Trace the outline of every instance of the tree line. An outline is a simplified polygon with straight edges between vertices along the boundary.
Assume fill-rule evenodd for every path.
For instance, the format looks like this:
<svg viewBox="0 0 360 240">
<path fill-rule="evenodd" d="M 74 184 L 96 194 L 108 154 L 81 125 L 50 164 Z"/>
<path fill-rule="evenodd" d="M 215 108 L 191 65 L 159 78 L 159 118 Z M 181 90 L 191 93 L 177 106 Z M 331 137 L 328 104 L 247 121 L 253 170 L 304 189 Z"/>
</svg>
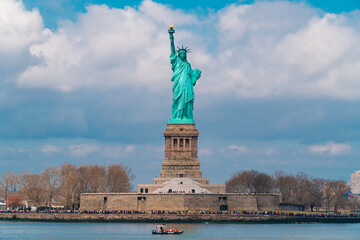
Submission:
<svg viewBox="0 0 360 240">
<path fill-rule="evenodd" d="M 52 167 L 46 168 L 41 174 L 36 174 L 26 171 L 16 174 L 10 171 L 3 173 L 0 182 L 0 190 L 6 202 L 8 207 L 17 208 L 22 202 L 24 198 L 37 207 L 41 206 L 45 206 L 51 209 L 54 203 L 65 206 L 68 209 L 75 209 L 79 207 L 81 193 L 114 192 L 128 192 L 132 190 L 131 181 L 134 177 L 129 168 L 120 164 L 115 164 L 107 166 L 91 165 L 85 164 L 78 166 L 68 163 L 58 167 Z"/>
<path fill-rule="evenodd" d="M 132 189 L 131 181 L 134 177 L 129 168 L 120 164 L 115 164 L 107 166 L 91 165 L 85 164 L 78 166 L 67 163 L 59 167 L 50 167 L 46 169 L 40 174 L 36 174 L 26 171 L 16 174 L 10 171 L 2 174 L 0 181 L 0 194 L 5 200 L 8 207 L 16 208 L 22 203 L 24 199 L 28 201 L 33 205 L 37 207 L 44 206 L 51 208 L 56 204 L 57 206 L 62 205 L 67 209 L 75 209 L 79 207 L 81 193 L 114 192 L 130 192 Z M 295 175 L 291 175 L 281 171 L 277 171 L 272 175 L 254 170 L 246 170 L 235 173 L 226 183 L 226 192 L 231 193 L 275 193 L 280 195 L 280 202 L 285 203 L 300 204 L 306 206 L 310 211 L 322 209 L 328 211 L 332 210 L 336 212 L 345 207 L 352 210 L 358 210 L 359 201 L 357 196 L 347 199 L 345 196 L 350 189 L 346 182 L 341 180 L 329 180 L 312 177 L 304 173 L 299 173 Z"/>
<path fill-rule="evenodd" d="M 350 200 L 346 198 L 346 193 L 351 190 L 344 180 L 328 180 L 320 178 L 315 178 L 303 173 L 299 173 L 295 175 L 289 175 L 282 171 L 276 171 L 272 176 L 268 174 L 254 170 L 245 170 L 235 173 L 226 183 L 226 191 L 229 193 L 276 193 L 280 195 L 280 202 L 285 203 L 300 204 L 306 206 L 306 208 L 312 211 L 315 210 L 324 209 L 328 211 L 332 210 L 336 212 L 341 208 L 345 207 L 357 211 L 359 202 L 357 196 L 353 196 Z"/>
</svg>

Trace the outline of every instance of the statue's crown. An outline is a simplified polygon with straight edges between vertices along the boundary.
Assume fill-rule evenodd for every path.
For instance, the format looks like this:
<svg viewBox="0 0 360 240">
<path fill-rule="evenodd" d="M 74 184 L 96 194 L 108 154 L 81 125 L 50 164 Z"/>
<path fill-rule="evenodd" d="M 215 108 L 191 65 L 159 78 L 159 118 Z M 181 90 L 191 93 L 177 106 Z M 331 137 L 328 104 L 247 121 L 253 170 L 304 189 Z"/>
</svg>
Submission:
<svg viewBox="0 0 360 240">
<path fill-rule="evenodd" d="M 190 48 L 182 46 L 181 48 L 177 47 L 177 51 L 179 54 L 182 50 L 183 51 L 186 53 L 190 53 L 191 52 Z"/>
</svg>

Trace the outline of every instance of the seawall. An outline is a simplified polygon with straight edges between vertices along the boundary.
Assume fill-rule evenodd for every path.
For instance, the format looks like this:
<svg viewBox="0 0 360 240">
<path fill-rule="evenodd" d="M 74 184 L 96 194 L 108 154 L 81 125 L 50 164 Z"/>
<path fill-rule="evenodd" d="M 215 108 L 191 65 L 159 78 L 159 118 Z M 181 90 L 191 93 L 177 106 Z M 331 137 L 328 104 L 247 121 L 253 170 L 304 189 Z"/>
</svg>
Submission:
<svg viewBox="0 0 360 240">
<path fill-rule="evenodd" d="M 213 223 L 313 223 L 360 223 L 360 217 L 314 217 L 292 216 L 267 215 L 247 214 L 198 214 L 92 214 L 70 213 L 0 213 L 0 221 L 27 221 L 50 222 L 125 222 L 136 222 L 143 223 L 147 222 L 162 223 L 206 223 L 204 222 Z"/>
</svg>

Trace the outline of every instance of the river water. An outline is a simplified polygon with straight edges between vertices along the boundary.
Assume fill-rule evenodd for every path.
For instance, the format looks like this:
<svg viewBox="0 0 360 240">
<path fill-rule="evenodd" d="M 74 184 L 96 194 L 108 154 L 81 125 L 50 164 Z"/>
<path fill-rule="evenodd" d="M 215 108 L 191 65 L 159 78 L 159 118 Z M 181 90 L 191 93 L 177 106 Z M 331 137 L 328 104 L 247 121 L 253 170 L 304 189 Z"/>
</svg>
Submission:
<svg viewBox="0 0 360 240">
<path fill-rule="evenodd" d="M 360 223 L 346 224 L 167 224 L 166 226 L 170 228 L 176 227 L 185 231 L 180 235 L 152 235 L 151 231 L 157 224 L 131 223 L 60 223 L 15 222 L 0 222 L 0 240 L 20 239 L 33 240 L 56 240 L 60 239 L 73 240 L 84 239 L 88 240 L 97 239 L 160 239 L 212 239 L 216 240 L 225 239 L 360 239 Z"/>
</svg>

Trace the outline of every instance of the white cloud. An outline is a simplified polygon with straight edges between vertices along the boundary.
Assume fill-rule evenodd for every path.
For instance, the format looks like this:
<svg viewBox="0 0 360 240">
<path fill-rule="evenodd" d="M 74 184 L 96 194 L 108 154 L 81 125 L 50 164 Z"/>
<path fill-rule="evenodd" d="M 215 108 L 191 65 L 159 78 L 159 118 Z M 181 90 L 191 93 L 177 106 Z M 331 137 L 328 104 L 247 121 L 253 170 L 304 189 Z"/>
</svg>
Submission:
<svg viewBox="0 0 360 240">
<path fill-rule="evenodd" d="M 229 146 L 228 147 L 229 150 L 233 150 L 237 152 L 239 154 L 245 154 L 250 152 L 250 149 L 249 148 L 245 146 L 231 145 Z"/>
<path fill-rule="evenodd" d="M 273 156 L 279 154 L 279 151 L 276 149 L 270 148 L 266 148 L 268 149 L 262 149 L 257 152 L 261 155 L 269 156 Z"/>
<path fill-rule="evenodd" d="M 45 153 L 54 153 L 63 151 L 58 147 L 53 145 L 45 145 L 40 148 L 39 149 L 40 152 Z"/>
<path fill-rule="evenodd" d="M 212 155 L 213 155 L 213 153 L 211 149 L 212 148 L 199 148 L 198 153 L 199 151 L 199 156 L 202 157 L 208 157 Z"/>
<path fill-rule="evenodd" d="M 114 146 L 110 146 L 104 147 L 103 151 L 103 155 L 110 158 L 116 158 L 114 159 L 121 157 L 119 156 L 123 156 L 122 155 L 124 151 L 123 152 L 123 147 L 119 145 L 112 145 Z"/>
<path fill-rule="evenodd" d="M 316 154 L 322 154 L 337 155 L 346 154 L 350 152 L 351 150 L 351 145 L 342 143 L 329 142 L 323 145 L 312 145 L 308 147 L 308 151 L 311 153 Z"/>
<path fill-rule="evenodd" d="M 360 32 L 355 21 L 344 15 L 327 14 L 322 16 L 304 4 L 295 4 L 287 2 L 259 2 L 251 5 L 242 6 L 232 5 L 219 13 L 219 43 L 221 50 L 211 70 L 210 87 L 204 90 L 218 95 L 231 94 L 239 97 L 262 98 L 282 96 L 293 97 L 309 97 L 360 98 L 360 82 L 355 80 L 360 77 L 360 48 L 357 43 L 360 39 Z M 222 79 L 221 85 L 217 84 L 217 79 Z"/>
<path fill-rule="evenodd" d="M 281 58 L 282 58 L 284 63 L 292 66 L 299 67 L 303 73 L 307 75 L 314 74 L 324 71 L 345 55 L 350 52 L 355 45 L 356 47 L 356 39 L 352 38 L 358 34 L 351 29 L 343 25 L 343 21 L 344 17 L 333 14 L 327 14 L 321 18 L 316 17 L 310 20 L 309 24 L 305 28 L 300 30 L 293 34 L 288 34 L 278 45 L 275 53 Z"/>
<path fill-rule="evenodd" d="M 76 156 L 87 156 L 89 154 L 100 150 L 100 147 L 96 145 L 92 144 L 81 144 L 79 145 L 73 145 L 69 146 L 70 154 Z"/>
<path fill-rule="evenodd" d="M 0 3 L 0 73 L 1 71 L 0 81 L 3 82 L 9 80 L 13 81 L 19 73 L 34 63 L 34 59 L 31 58 L 29 51 L 29 47 L 33 44 L 42 42 L 46 40 L 50 30 L 44 29 L 42 18 L 38 10 L 34 9 L 30 11 L 26 10 L 21 0 L 1 0 Z"/>
<path fill-rule="evenodd" d="M 19 86 L 29 88 L 49 88 L 64 92 L 80 89 L 112 89 L 117 87 L 144 88 L 148 91 L 160 92 L 168 87 L 171 72 L 168 60 L 169 51 L 169 40 L 166 32 L 169 24 L 175 23 L 176 32 L 175 37 L 177 45 L 189 45 L 193 50 L 189 60 L 193 66 L 203 70 L 201 87 L 195 90 L 205 95 L 220 98 L 231 95 L 235 98 L 264 98 L 284 96 L 289 97 L 319 97 L 349 99 L 358 99 L 360 95 L 360 45 L 360 31 L 353 18 L 343 14 L 321 14 L 304 3 L 292 3 L 284 1 L 266 2 L 261 1 L 248 5 L 230 5 L 215 13 L 200 19 L 194 14 L 189 14 L 149 0 L 144 0 L 138 8 L 110 9 L 105 5 L 89 5 L 86 13 L 79 15 L 77 22 L 64 22 L 55 33 L 42 28 L 42 19 L 37 10 L 27 11 L 21 2 L 13 0 L 7 0 L 0 3 L 13 9 L 0 20 L 0 30 L 12 32 L 13 39 L 7 37 L 4 31 L 0 38 L 4 49 L 29 49 L 33 57 L 39 59 L 37 65 L 30 65 L 19 75 L 17 82 Z"/>
<path fill-rule="evenodd" d="M 271 148 L 250 148 L 246 146 L 242 145 L 237 145 L 233 144 L 231 145 L 230 145 L 226 148 L 220 149 L 220 152 L 233 152 L 240 155 L 248 154 L 252 154 L 252 156 L 271 156 L 279 154 L 279 152 L 277 149 Z"/>
<path fill-rule="evenodd" d="M 17 151 L 13 148 L 5 146 L 0 146 L 0 150 L 3 151 L 14 152 Z"/>
<path fill-rule="evenodd" d="M 150 0 L 144 0 L 141 4 L 139 8 L 139 12 L 140 12 L 148 17 L 153 21 L 156 22 L 160 23 L 166 26 L 170 23 L 174 23 L 175 25 L 192 24 L 196 24 L 199 22 L 195 16 L 186 14 L 183 11 L 179 10 L 173 10 L 168 7 L 165 6 L 154 2 Z"/>
<path fill-rule="evenodd" d="M 56 33 L 52 33 L 48 41 L 41 44 L 33 45 L 30 49 L 32 54 L 42 60 L 41 64 L 29 68 L 19 77 L 18 85 L 34 88 L 51 88 L 66 92 L 81 88 L 106 88 L 130 86 L 135 87 L 145 87 L 151 89 L 157 89 L 161 88 L 163 80 L 169 78 L 171 72 L 168 57 L 170 51 L 167 33 L 168 22 L 174 22 L 180 26 L 192 22 L 194 17 L 177 11 L 173 11 L 162 5 L 146 0 L 141 5 L 139 10 L 129 7 L 122 9 L 109 8 L 105 5 L 92 5 L 87 8 L 87 13 L 80 16 L 76 23 L 69 22 L 63 25 Z"/>
<path fill-rule="evenodd" d="M 28 150 L 21 148 L 15 148 L 4 146 L 0 146 L 0 152 L 4 152 L 17 153 L 15 152 L 20 153 L 25 152 Z"/>
<path fill-rule="evenodd" d="M 26 10 L 22 2 L 23 1 L 11 0 L 0 0 L 0 52 L 12 52 L 14 55 L 14 52 L 18 52 L 29 46 L 29 45 L 42 39 L 42 36 L 48 32 L 43 28 L 42 18 L 37 8 L 30 11 Z"/>
<path fill-rule="evenodd" d="M 127 145 L 125 148 L 125 152 L 128 153 L 133 153 L 136 147 L 134 146 L 136 145 Z"/>
<path fill-rule="evenodd" d="M 137 146 L 133 145 L 125 145 L 116 144 L 108 146 L 107 146 L 102 149 L 102 154 L 106 157 L 117 159 L 126 156 L 126 155 L 134 153 L 135 149 L 136 151 Z"/>
</svg>

